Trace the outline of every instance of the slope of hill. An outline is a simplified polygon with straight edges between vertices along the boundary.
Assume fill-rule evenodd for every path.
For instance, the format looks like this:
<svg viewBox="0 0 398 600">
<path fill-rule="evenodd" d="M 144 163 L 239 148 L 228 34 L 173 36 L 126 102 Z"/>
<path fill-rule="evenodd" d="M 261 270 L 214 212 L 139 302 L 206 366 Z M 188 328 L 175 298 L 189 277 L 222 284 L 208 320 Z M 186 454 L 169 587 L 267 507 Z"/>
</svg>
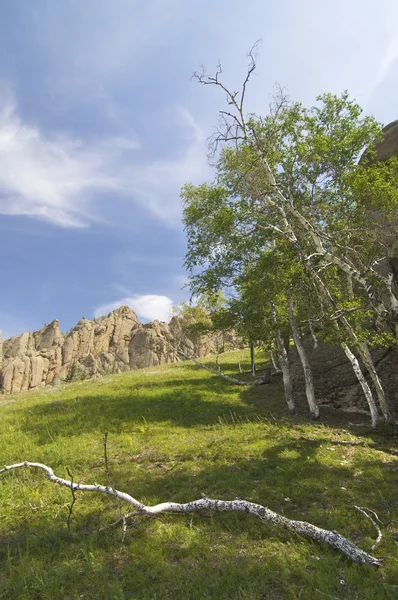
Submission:
<svg viewBox="0 0 398 600">
<path fill-rule="evenodd" d="M 398 509 L 397 494 L 398 472 L 397 439 L 371 432 L 366 425 L 345 426 L 338 413 L 325 409 L 320 423 L 309 423 L 304 416 L 287 417 L 280 382 L 248 388 L 233 386 L 188 362 L 144 369 L 99 379 L 1 397 L 1 464 L 9 464 L 25 460 L 42 462 L 52 467 L 57 475 L 68 478 L 67 469 L 78 482 L 111 484 L 148 504 L 171 500 L 184 502 L 205 496 L 229 500 L 237 497 L 258 502 L 290 518 L 304 520 L 341 533 L 369 552 L 376 536 L 374 528 L 352 505 L 364 506 L 375 511 L 382 522 L 395 521 L 383 529 L 383 541 L 372 553 L 384 560 L 381 569 L 353 564 L 332 549 L 242 514 L 140 516 L 130 520 L 124 538 L 119 526 L 100 531 L 130 509 L 101 494 L 77 493 L 67 529 L 71 492 L 50 483 L 40 471 L 24 470 L 3 474 L 0 478 L 0 599 L 106 599 L 119 600 L 290 599 L 345 598 L 362 600 L 396 598 L 398 591 L 397 529 Z M 244 379 L 250 363 L 246 351 L 222 354 L 223 369 Z M 108 435 L 107 451 L 109 476 L 105 473 L 103 440 L 105 431 Z"/>
</svg>

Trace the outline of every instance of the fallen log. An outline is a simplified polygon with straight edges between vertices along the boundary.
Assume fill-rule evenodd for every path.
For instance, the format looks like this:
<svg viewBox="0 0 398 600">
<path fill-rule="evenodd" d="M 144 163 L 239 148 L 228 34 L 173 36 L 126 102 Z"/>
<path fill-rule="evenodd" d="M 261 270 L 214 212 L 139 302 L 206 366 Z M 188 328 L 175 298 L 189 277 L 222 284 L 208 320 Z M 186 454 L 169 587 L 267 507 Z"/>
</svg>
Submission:
<svg viewBox="0 0 398 600">
<path fill-rule="evenodd" d="M 2 467 L 0 474 L 23 468 L 30 468 L 39 469 L 45 472 L 47 477 L 51 482 L 70 489 L 73 495 L 77 492 L 93 492 L 102 493 L 113 497 L 119 501 L 123 501 L 134 507 L 134 511 L 123 517 L 123 522 L 128 517 L 140 515 L 157 515 L 161 513 L 189 513 L 206 511 L 223 512 L 244 512 L 260 518 L 264 522 L 270 522 L 290 531 L 309 537 L 319 542 L 323 542 L 334 548 L 352 561 L 357 563 L 381 566 L 381 561 L 361 549 L 336 531 L 332 531 L 321 528 L 307 522 L 289 519 L 275 512 L 264 506 L 249 501 L 238 499 L 230 501 L 206 498 L 206 497 L 186 503 L 164 502 L 151 506 L 146 505 L 137 500 L 129 494 L 111 487 L 97 484 L 84 484 L 62 478 L 55 475 L 51 467 L 41 463 L 25 461 Z"/>
</svg>

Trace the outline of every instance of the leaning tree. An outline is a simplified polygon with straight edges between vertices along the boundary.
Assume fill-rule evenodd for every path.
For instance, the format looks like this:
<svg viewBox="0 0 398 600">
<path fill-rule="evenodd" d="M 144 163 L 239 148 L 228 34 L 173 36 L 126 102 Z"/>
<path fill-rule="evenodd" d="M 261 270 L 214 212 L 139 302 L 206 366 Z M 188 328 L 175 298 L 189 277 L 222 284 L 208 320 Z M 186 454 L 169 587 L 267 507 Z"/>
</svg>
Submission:
<svg viewBox="0 0 398 600">
<path fill-rule="evenodd" d="M 227 106 L 219 112 L 219 125 L 209 143 L 215 165 L 215 177 L 213 183 L 196 186 L 187 183 L 182 192 L 188 247 L 186 264 L 191 274 L 191 289 L 195 292 L 229 287 L 239 292 L 240 279 L 269 252 L 283 246 L 313 285 L 313 290 L 328 320 L 333 320 L 345 351 L 363 388 L 371 411 L 373 426 L 381 418 L 388 421 L 391 415 L 382 385 L 369 350 L 370 332 L 372 327 L 395 336 L 398 322 L 398 298 L 390 277 L 377 268 L 386 253 L 385 236 L 378 235 L 378 227 L 369 218 L 369 206 L 383 217 L 377 223 L 387 223 L 398 207 L 397 161 L 393 159 L 383 164 L 358 159 L 366 147 L 370 157 L 373 142 L 381 135 L 381 126 L 371 117 L 362 117 L 362 109 L 344 92 L 340 97 L 327 93 L 317 98 L 317 104 L 310 108 L 291 102 L 281 92 L 276 95 L 266 116 L 245 113 L 245 98 L 249 81 L 256 67 L 255 50 L 251 50 L 248 70 L 240 92 L 230 90 L 223 84 L 221 65 L 213 76 L 201 72 L 194 75 L 199 83 L 220 89 L 226 96 Z M 371 379 L 377 398 L 377 406 L 369 386 L 364 389 L 365 380 L 356 356 L 360 357 Z M 285 290 L 284 276 L 275 273 L 275 286 Z M 297 300 L 290 290 L 290 315 Z M 354 312 L 366 314 L 367 320 L 354 318 Z"/>
</svg>

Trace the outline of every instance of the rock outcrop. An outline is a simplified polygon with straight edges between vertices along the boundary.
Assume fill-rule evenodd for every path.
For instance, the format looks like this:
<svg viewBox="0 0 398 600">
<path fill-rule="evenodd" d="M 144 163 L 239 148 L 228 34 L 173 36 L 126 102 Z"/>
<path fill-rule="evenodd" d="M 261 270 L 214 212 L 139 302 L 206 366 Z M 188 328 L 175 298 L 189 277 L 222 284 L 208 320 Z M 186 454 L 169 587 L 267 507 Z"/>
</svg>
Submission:
<svg viewBox="0 0 398 600">
<path fill-rule="evenodd" d="M 4 341 L 0 346 L 0 381 L 2 392 L 6 394 L 34 389 L 50 384 L 56 385 L 66 380 L 80 379 L 183 360 L 189 355 L 205 356 L 214 350 L 216 341 L 210 336 L 204 336 L 198 341 L 193 342 L 184 334 L 180 317 L 175 317 L 168 323 L 156 321 L 144 325 L 139 322 L 133 310 L 125 305 L 105 316 L 92 320 L 82 318 L 68 334 L 61 333 L 58 320 L 53 321 L 38 331 L 31 333 L 27 332 Z M 229 343 L 233 346 L 235 340 L 231 339 Z"/>
<path fill-rule="evenodd" d="M 385 161 L 389 159 L 393 156 L 398 156 L 398 120 L 395 120 L 383 128 L 383 134 L 382 139 L 378 140 L 375 145 L 376 156 L 372 160 Z M 366 150 L 361 159 L 361 161 L 365 160 L 369 160 L 369 156 L 367 155 Z"/>
<path fill-rule="evenodd" d="M 306 338 L 304 344 L 312 369 L 316 397 L 319 404 L 347 411 L 368 411 L 368 405 L 354 372 L 346 356 L 340 347 L 324 344 L 319 341 L 315 349 L 312 339 Z M 391 408 L 396 414 L 398 410 L 398 351 L 392 348 L 372 349 L 372 355 L 388 401 Z M 295 395 L 305 403 L 305 386 L 301 364 L 296 350 L 291 350 L 289 354 L 289 360 L 291 367 Z M 372 390 L 373 384 L 365 369 L 362 369 Z"/>
</svg>

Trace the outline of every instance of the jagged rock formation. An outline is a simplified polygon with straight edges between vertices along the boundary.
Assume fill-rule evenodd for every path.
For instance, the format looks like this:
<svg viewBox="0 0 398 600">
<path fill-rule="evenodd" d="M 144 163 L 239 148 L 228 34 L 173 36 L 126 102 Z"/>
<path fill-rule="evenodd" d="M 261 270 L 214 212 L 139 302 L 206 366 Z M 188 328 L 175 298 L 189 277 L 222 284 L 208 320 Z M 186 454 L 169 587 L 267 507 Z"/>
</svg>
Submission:
<svg viewBox="0 0 398 600">
<path fill-rule="evenodd" d="M 156 321 L 142 326 L 133 310 L 125 305 L 103 317 L 91 321 L 83 317 L 67 335 L 60 332 L 58 319 L 53 321 L 38 331 L 31 333 L 27 332 L 4 341 L 0 346 L 0 381 L 2 392 L 6 394 L 23 391 L 51 384 L 55 385 L 63 381 L 96 376 L 108 373 L 117 373 L 133 369 L 174 362 L 194 353 L 198 356 L 205 356 L 213 350 L 215 342 L 210 336 L 204 336 L 197 342 L 192 341 L 184 334 L 180 317 L 175 317 L 168 323 Z"/>
</svg>

